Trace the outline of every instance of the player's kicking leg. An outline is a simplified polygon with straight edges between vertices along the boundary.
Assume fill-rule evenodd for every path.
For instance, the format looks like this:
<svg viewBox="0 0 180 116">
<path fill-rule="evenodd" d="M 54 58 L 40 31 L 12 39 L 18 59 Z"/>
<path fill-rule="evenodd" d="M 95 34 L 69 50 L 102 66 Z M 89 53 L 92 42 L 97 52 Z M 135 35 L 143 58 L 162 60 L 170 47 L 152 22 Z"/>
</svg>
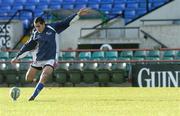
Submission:
<svg viewBox="0 0 180 116">
<path fill-rule="evenodd" d="M 53 70 L 52 66 L 47 65 L 47 66 L 44 67 L 41 74 L 40 79 L 37 85 L 36 86 L 36 87 L 33 94 L 32 95 L 29 99 L 29 101 L 30 101 L 34 100 L 39 93 L 44 87 L 44 85 L 48 77 L 52 74 Z"/>
</svg>

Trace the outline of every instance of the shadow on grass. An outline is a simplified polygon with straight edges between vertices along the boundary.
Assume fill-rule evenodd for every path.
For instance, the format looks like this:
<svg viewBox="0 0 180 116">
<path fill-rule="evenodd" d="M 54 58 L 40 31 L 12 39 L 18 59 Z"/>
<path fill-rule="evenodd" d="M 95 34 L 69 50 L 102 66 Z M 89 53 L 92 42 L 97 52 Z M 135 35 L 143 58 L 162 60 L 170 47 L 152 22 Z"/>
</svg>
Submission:
<svg viewBox="0 0 180 116">
<path fill-rule="evenodd" d="M 45 102 L 43 103 L 48 102 L 46 103 L 53 102 L 51 103 L 56 102 L 58 101 L 55 100 L 35 100 L 32 102 Z"/>
</svg>

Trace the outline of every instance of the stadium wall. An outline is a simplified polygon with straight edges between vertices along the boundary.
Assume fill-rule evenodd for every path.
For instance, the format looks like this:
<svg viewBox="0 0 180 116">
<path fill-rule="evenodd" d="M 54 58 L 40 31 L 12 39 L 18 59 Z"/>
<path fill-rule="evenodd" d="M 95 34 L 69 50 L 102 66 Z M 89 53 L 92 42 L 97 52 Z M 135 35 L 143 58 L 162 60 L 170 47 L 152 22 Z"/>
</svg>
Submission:
<svg viewBox="0 0 180 116">
<path fill-rule="evenodd" d="M 80 29 L 86 27 L 92 27 L 100 23 L 102 21 L 99 19 L 95 19 L 91 20 L 93 19 L 89 20 L 87 19 L 85 20 L 84 18 L 83 20 L 79 20 L 71 25 L 69 28 L 59 35 L 58 36 L 59 39 L 60 49 L 70 49 L 68 48 L 76 49 L 78 45 L 78 40 L 80 36 Z M 91 32 L 92 30 L 90 31 L 86 31 L 88 32 L 84 33 L 85 35 Z"/>
<path fill-rule="evenodd" d="M 180 26 L 176 22 L 176 25 L 171 22 L 173 21 L 156 21 L 158 22 L 152 21 L 151 23 L 151 21 L 144 23 L 140 20 L 157 20 L 176 19 L 180 19 L 180 13 L 176 11 L 179 11 L 180 1 L 180 0 L 176 0 L 172 2 L 149 13 L 135 21 L 127 25 L 127 27 L 132 27 L 134 26 L 141 27 L 141 29 L 147 32 L 159 41 L 171 48 L 174 47 L 179 47 L 178 42 L 179 44 L 179 30 Z M 148 39 L 144 39 L 144 34 L 140 33 L 140 42 L 141 40 L 140 48 L 153 48 L 160 45 L 157 44 L 157 43 L 152 40 Z M 130 32 L 129 34 L 131 34 Z"/>
</svg>

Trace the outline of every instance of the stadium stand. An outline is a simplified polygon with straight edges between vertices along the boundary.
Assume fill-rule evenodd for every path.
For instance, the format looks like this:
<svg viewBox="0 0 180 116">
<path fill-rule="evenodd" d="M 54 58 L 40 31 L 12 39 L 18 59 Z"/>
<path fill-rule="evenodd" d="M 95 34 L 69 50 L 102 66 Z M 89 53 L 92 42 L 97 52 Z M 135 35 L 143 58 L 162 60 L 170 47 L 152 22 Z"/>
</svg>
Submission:
<svg viewBox="0 0 180 116">
<path fill-rule="evenodd" d="M 39 16 L 39 15 L 43 14 L 44 10 L 51 9 L 77 9 L 84 8 L 88 7 L 93 9 L 100 10 L 100 11 L 105 13 L 110 16 L 112 14 L 116 15 L 115 14 L 124 12 L 125 21 L 126 23 L 148 12 L 146 7 L 147 5 L 145 4 L 149 4 L 149 8 L 148 9 L 152 10 L 164 4 L 170 0 L 149 0 L 149 3 L 146 3 L 148 1 L 144 0 L 17 0 L 19 1 L 12 0 L 8 0 L 4 1 L 4 0 L 0 2 L 0 10 L 3 14 L 0 15 L 0 19 L 3 20 L 8 20 L 13 14 L 16 10 L 24 9 L 28 9 L 32 10 L 35 14 L 35 16 Z M 22 20 L 22 21 L 26 19 L 30 20 L 32 17 L 32 16 L 28 14 L 25 14 L 19 19 Z"/>
<path fill-rule="evenodd" d="M 77 50 L 65 50 L 60 53 L 59 64 L 54 72 L 54 74 L 48 79 L 47 83 L 51 83 L 55 82 L 60 86 L 66 86 L 67 83 L 71 83 L 74 87 L 75 86 L 82 83 L 87 84 L 93 84 L 97 83 L 101 86 L 108 86 L 110 83 L 115 84 L 120 84 L 128 80 L 132 65 L 139 63 L 144 63 L 148 64 L 159 63 L 166 64 L 170 63 L 174 63 L 173 60 L 180 60 L 179 54 L 179 50 L 169 49 L 162 49 L 157 50 L 149 49 L 126 49 L 128 50 L 120 49 L 114 49 L 109 51 L 93 50 L 87 50 L 83 51 Z M 15 52 L 5 52 L 1 51 L 0 54 L 0 83 L 6 83 L 8 86 L 13 85 L 19 85 L 24 86 L 28 84 L 25 80 L 25 75 L 30 63 L 32 62 L 32 57 L 33 56 L 29 55 L 21 60 L 21 63 L 14 65 L 10 64 L 9 60 L 17 53 Z M 38 80 L 40 75 L 37 74 L 36 81 Z M 67 59 L 70 54 L 71 57 Z M 167 62 L 162 62 L 165 60 Z M 65 53 L 63 55 L 61 53 Z"/>
</svg>

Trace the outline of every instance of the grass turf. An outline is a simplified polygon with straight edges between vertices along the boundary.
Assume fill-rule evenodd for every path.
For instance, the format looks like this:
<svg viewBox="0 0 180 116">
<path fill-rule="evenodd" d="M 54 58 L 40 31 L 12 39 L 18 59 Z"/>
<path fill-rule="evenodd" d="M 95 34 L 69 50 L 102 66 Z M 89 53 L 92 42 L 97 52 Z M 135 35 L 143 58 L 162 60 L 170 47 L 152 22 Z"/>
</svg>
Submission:
<svg viewBox="0 0 180 116">
<path fill-rule="evenodd" d="M 16 101 L 12 101 L 9 96 L 9 88 L 0 88 L 0 116 L 20 116 L 24 115 L 25 116 L 176 116 L 180 115 L 180 88 L 134 88 L 106 87 L 108 88 L 92 87 L 58 88 L 50 88 L 46 87 L 40 94 L 35 101 L 28 102 L 28 98 L 31 94 L 35 88 L 21 88 L 21 93 L 20 98 Z"/>
</svg>

